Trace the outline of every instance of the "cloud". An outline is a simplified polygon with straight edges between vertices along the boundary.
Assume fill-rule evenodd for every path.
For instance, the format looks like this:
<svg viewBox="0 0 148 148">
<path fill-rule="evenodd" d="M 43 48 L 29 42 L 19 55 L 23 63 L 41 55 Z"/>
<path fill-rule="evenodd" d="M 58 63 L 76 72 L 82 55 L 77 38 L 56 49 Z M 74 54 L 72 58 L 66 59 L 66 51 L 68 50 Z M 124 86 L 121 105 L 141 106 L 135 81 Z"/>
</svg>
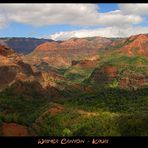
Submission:
<svg viewBox="0 0 148 148">
<path fill-rule="evenodd" d="M 0 13 L 0 28 L 2 28 L 6 26 L 7 22 L 6 18 L 2 15 Z"/>
<path fill-rule="evenodd" d="M 148 4 L 144 3 L 146 4 L 138 4 L 132 3 L 134 4 L 119 4 L 119 7 L 121 11 L 125 14 L 132 14 L 137 15 L 148 16 Z"/>
<path fill-rule="evenodd" d="M 126 25 L 136 24 L 142 22 L 142 18 L 140 16 L 131 14 L 127 15 L 125 15 L 121 12 L 123 11 L 118 10 L 114 10 L 116 11 L 113 11 L 105 13 L 100 13 L 100 16 L 99 23 L 105 26 L 122 26 L 122 27 Z"/>
<path fill-rule="evenodd" d="M 39 26 L 56 24 L 60 24 L 77 25 L 96 25 L 98 22 L 99 16 L 98 11 L 99 7 L 97 5 L 93 4 L 1 4 L 0 7 L 0 14 L 2 14 L 6 16 L 8 20 L 16 22 L 30 24 L 35 26 Z"/>
<path fill-rule="evenodd" d="M 99 10 L 99 6 L 95 4 L 1 4 L 0 7 L 0 14 L 4 16 L 5 18 L 5 22 L 4 20 L 0 20 L 0 25 L 1 27 L 3 23 L 4 24 L 11 22 L 15 22 L 33 25 L 34 26 L 41 26 L 48 25 L 61 24 L 69 25 L 90 26 L 96 25 L 104 26 L 122 26 L 139 23 L 143 20 L 142 19 L 139 15 L 133 14 L 126 14 L 121 12 L 125 10 L 124 5 L 118 5 L 120 6 L 122 10 L 117 10 L 110 12 L 104 13 L 100 13 Z"/>
<path fill-rule="evenodd" d="M 47 37 L 57 40 L 63 40 L 68 39 L 72 37 L 89 37 L 93 36 L 116 37 L 125 37 L 133 34 L 144 33 L 148 32 L 148 27 L 133 27 L 134 24 L 140 24 L 148 15 L 148 4 L 119 4 L 119 9 L 113 11 L 101 13 L 99 9 L 100 9 L 98 5 L 94 4 L 61 4 L 56 4 L 0 4 L 0 29 L 12 22 L 27 24 L 40 27 L 40 26 L 51 25 L 68 25 L 87 26 L 89 29 L 89 26 L 98 26 L 98 29 L 89 30 L 77 30 L 66 32 L 59 32 L 51 35 Z"/>
<path fill-rule="evenodd" d="M 148 33 L 148 27 L 133 27 L 129 26 L 131 27 L 104 27 L 96 29 L 90 30 L 78 30 L 65 32 L 61 32 L 53 34 L 49 36 L 46 36 L 46 38 L 49 38 L 55 40 L 66 40 L 71 38 L 74 37 L 80 38 L 87 37 L 99 36 L 106 37 L 127 37 L 129 36 L 138 34 L 143 33 Z"/>
</svg>

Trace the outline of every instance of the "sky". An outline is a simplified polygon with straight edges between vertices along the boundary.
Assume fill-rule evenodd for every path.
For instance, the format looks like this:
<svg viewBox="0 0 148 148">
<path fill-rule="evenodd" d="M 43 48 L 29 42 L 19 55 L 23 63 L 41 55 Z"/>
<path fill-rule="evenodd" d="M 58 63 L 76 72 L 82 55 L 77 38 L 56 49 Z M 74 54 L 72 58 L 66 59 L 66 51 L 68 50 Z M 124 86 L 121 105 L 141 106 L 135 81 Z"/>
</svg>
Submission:
<svg viewBox="0 0 148 148">
<path fill-rule="evenodd" d="M 86 37 L 100 36 L 105 37 L 127 37 L 132 35 L 144 33 L 148 33 L 148 4 L 138 3 L 139 4 L 133 3 L 128 3 L 122 4 L 116 3 L 110 4 L 112 3 L 104 3 L 106 4 L 101 3 L 95 4 L 96 3 L 89 4 L 85 3 L 79 4 L 81 3 L 73 4 L 66 3 L 60 4 L 61 3 L 55 4 L 51 3 L 43 4 L 45 3 L 35 4 L 21 4 L 0 4 L 0 37 L 26 37 L 47 38 L 55 40 L 66 40 L 73 37 L 79 37 L 77 38 Z"/>
</svg>

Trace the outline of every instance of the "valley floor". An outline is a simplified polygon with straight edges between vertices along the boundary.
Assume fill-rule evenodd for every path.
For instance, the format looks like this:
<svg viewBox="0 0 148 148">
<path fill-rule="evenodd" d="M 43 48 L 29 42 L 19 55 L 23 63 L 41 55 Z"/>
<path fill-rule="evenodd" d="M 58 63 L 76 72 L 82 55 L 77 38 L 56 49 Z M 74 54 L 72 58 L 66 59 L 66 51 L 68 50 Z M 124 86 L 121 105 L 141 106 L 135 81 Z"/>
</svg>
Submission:
<svg viewBox="0 0 148 148">
<path fill-rule="evenodd" d="M 65 92 L 63 92 L 63 98 L 42 98 L 42 100 L 36 99 L 30 100 L 26 100 L 23 98 L 13 98 L 12 99 L 10 91 L 7 95 L 1 94 L 0 101 L 0 106 L 1 110 L 0 115 L 1 135 L 4 136 L 68 136 L 148 136 L 148 107 L 147 109 L 148 101 L 148 93 L 147 89 L 144 89 L 131 92 L 125 92 L 118 90 L 111 89 L 109 90 L 103 90 L 99 92 L 91 93 L 72 93 L 67 96 L 64 96 Z M 14 103 L 10 102 L 13 99 Z M 32 106 L 36 103 L 35 107 Z"/>
</svg>

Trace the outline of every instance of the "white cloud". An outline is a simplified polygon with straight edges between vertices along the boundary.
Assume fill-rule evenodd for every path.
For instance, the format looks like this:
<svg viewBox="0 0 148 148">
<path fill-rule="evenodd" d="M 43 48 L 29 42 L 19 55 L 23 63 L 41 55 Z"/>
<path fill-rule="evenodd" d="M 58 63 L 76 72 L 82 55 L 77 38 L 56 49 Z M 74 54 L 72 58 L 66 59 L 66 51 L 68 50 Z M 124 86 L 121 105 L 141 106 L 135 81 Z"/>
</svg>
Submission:
<svg viewBox="0 0 148 148">
<path fill-rule="evenodd" d="M 135 3 L 131 4 L 119 4 L 119 7 L 121 11 L 125 14 L 130 14 L 139 15 L 148 16 L 148 4 L 144 3 L 146 4 L 138 4 Z"/>
<path fill-rule="evenodd" d="M 0 4 L 0 14 L 4 16 L 5 18 L 5 22 L 1 20 L 0 25 L 7 22 L 17 22 L 21 23 L 30 24 L 34 26 L 39 26 L 50 25 L 59 24 L 74 25 L 89 26 L 93 25 L 112 26 L 124 26 L 126 25 L 139 23 L 143 20 L 142 19 L 139 15 L 133 14 L 125 14 L 121 12 L 125 10 L 123 9 L 124 5 L 120 5 L 122 11 L 118 10 L 112 11 L 113 12 L 102 13 L 98 12 L 99 8 L 99 6 L 95 4 Z"/>
<path fill-rule="evenodd" d="M 148 33 L 148 27 L 134 27 L 131 25 L 141 23 L 148 14 L 148 4 L 119 4 L 119 10 L 112 11 L 103 13 L 99 12 L 99 6 L 95 4 L 0 4 L 0 28 L 4 27 L 7 23 L 7 25 L 11 22 L 15 22 L 33 25 L 34 26 L 54 25 L 56 24 L 60 25 L 62 24 L 69 25 L 86 26 L 97 25 L 102 27 L 97 29 L 91 30 L 78 30 L 66 32 L 61 32 L 50 35 L 49 37 L 56 40 L 63 40 L 68 39 L 72 37 L 89 37 L 93 36 L 116 37 L 125 37 L 134 34 L 144 33 Z"/>
<path fill-rule="evenodd" d="M 142 22 L 142 18 L 140 16 L 131 14 L 129 15 L 125 15 L 121 12 L 123 11 L 117 10 L 109 12 L 105 13 L 100 13 L 100 16 L 99 23 L 106 26 L 122 26 L 122 27 L 126 25 L 135 24 Z"/>
<path fill-rule="evenodd" d="M 97 10 L 99 9 L 97 5 L 93 4 L 1 4 L 0 7 L 0 14 L 2 14 L 6 16 L 8 20 L 9 20 L 22 23 L 30 24 L 36 26 L 48 25 L 55 24 L 60 24 L 79 25 L 95 25 L 98 23 L 99 15 Z"/>
<path fill-rule="evenodd" d="M 123 28 L 119 27 L 104 27 L 102 28 L 90 30 L 80 30 L 65 32 L 61 32 L 53 34 L 49 36 L 46 36 L 46 38 L 50 38 L 56 40 L 66 40 L 73 37 L 81 38 L 86 37 L 100 36 L 105 37 L 127 37 L 133 35 L 144 33 L 148 33 L 148 27 L 121 27 Z"/>
<path fill-rule="evenodd" d="M 0 14 L 0 28 L 4 28 L 2 27 L 6 26 L 7 22 L 5 17 L 4 16 Z"/>
</svg>

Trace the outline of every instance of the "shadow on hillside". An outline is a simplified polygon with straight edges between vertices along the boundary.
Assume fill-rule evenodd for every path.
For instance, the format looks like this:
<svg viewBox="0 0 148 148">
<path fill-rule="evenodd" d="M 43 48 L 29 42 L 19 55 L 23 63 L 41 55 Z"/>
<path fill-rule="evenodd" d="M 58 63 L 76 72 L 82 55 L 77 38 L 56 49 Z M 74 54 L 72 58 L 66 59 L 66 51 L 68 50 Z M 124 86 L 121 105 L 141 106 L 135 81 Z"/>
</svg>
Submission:
<svg viewBox="0 0 148 148">
<path fill-rule="evenodd" d="M 148 136 L 148 113 L 140 113 L 142 114 L 138 113 L 140 114 L 133 114 L 125 115 L 125 114 L 120 116 L 117 120 L 118 124 L 118 130 L 122 137 L 123 136 Z"/>
<path fill-rule="evenodd" d="M 107 88 L 105 89 L 99 89 L 98 91 L 94 92 L 85 92 L 73 90 L 74 91 L 71 90 L 62 92 L 63 98 L 63 103 L 66 101 L 68 103 L 72 106 L 75 106 L 82 107 L 87 110 L 91 110 L 94 111 L 99 109 L 103 109 L 104 111 L 119 112 L 131 112 L 143 110 L 147 110 L 146 105 L 147 102 L 148 104 L 147 98 L 148 94 L 148 90 L 147 88 L 143 88 L 135 90 L 113 89 L 115 88 Z"/>
</svg>

